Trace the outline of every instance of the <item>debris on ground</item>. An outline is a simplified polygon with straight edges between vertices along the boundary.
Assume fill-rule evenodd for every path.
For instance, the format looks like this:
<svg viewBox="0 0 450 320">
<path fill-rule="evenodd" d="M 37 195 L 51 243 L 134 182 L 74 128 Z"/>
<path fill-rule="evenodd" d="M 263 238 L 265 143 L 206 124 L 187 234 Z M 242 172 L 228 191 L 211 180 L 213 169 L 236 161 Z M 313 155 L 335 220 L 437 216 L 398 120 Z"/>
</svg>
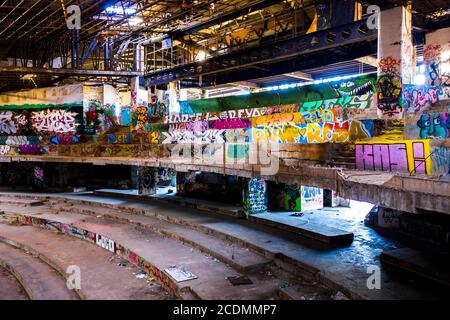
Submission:
<svg viewBox="0 0 450 320">
<path fill-rule="evenodd" d="M 241 285 L 248 285 L 253 284 L 253 283 L 250 278 L 249 278 L 246 276 L 235 276 L 233 277 L 229 277 L 225 278 L 234 286 Z"/>
<path fill-rule="evenodd" d="M 147 274 L 145 272 L 141 272 L 135 275 L 137 277 L 135 278 L 142 279 L 147 278 Z"/>
<path fill-rule="evenodd" d="M 333 297 L 332 295 L 332 299 L 335 300 L 351 300 L 341 292 L 339 290 Z"/>
<path fill-rule="evenodd" d="M 183 267 L 181 266 L 170 266 L 169 268 L 165 269 L 165 272 L 169 274 L 172 278 L 179 282 L 187 281 L 197 279 L 198 277 L 187 270 Z"/>
</svg>

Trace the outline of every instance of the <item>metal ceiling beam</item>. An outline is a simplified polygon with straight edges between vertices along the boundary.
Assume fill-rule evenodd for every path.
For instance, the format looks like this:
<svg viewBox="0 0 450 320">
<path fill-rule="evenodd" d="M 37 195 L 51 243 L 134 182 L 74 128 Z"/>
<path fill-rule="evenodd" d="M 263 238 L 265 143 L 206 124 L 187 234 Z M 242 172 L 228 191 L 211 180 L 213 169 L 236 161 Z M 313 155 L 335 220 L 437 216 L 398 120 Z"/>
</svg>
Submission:
<svg viewBox="0 0 450 320">
<path fill-rule="evenodd" d="M 177 38 L 186 34 L 191 34 L 226 21 L 232 20 L 255 11 L 277 4 L 285 0 L 261 0 L 259 1 L 245 5 L 237 10 L 220 15 L 206 21 L 198 23 L 190 27 L 180 30 L 176 30 L 172 32 L 168 33 L 168 37 Z"/>
<path fill-rule="evenodd" d="M 191 63 L 160 71 L 151 73 L 145 76 L 145 84 L 150 85 L 165 83 L 172 81 L 201 76 L 211 75 L 250 66 L 256 66 L 263 63 L 273 63 L 282 60 L 289 60 L 308 53 L 323 51 L 332 48 L 337 48 L 354 43 L 369 41 L 377 38 L 377 30 L 371 30 L 367 28 L 366 18 L 362 20 L 345 25 L 295 37 L 286 40 L 251 48 L 237 52 L 214 57 L 202 62 Z"/>
<path fill-rule="evenodd" d="M 127 71 L 115 71 L 93 70 L 70 69 L 56 68 L 39 68 L 17 67 L 0 67 L 0 73 L 21 74 L 40 74 L 59 75 L 63 75 L 78 76 L 76 75 L 85 76 L 109 76 L 132 77 L 140 76 L 143 74 L 141 72 Z"/>
<path fill-rule="evenodd" d="M 347 61 L 378 52 L 377 51 L 377 39 L 370 41 L 364 41 L 351 44 L 345 47 L 341 47 L 338 51 L 334 48 L 330 48 L 326 50 L 318 51 L 309 53 L 287 61 L 284 61 L 271 64 L 269 70 L 253 69 L 241 70 L 228 73 L 217 74 L 204 78 L 204 81 L 208 81 L 217 85 L 233 82 L 251 80 L 268 77 L 312 68 L 316 68 L 328 65 Z M 346 75 L 343 73 L 331 75 Z"/>
</svg>

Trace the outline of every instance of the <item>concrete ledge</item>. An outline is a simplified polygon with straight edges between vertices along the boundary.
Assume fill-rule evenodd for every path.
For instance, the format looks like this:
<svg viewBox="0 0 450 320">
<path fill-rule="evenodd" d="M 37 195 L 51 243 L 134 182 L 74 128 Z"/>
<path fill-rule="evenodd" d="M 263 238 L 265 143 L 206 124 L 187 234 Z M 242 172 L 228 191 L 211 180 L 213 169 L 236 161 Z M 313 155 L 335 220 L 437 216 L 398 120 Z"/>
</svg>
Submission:
<svg viewBox="0 0 450 320">
<path fill-rule="evenodd" d="M 423 252 L 409 248 L 403 248 L 384 252 L 380 256 L 380 260 L 382 264 L 390 268 L 404 272 L 421 278 L 430 280 L 434 282 L 444 284 L 450 287 L 450 260 L 449 256 L 441 254 L 436 254 L 428 252 Z"/>
<path fill-rule="evenodd" d="M 316 223 L 309 223 L 305 225 L 301 226 L 297 226 L 289 225 L 271 220 L 263 218 L 258 217 L 258 215 L 248 215 L 248 220 L 252 221 L 269 226 L 275 228 L 283 230 L 296 234 L 328 244 L 333 244 L 346 245 L 352 243 L 354 238 L 354 234 L 340 229 L 324 225 L 320 225 Z"/>
</svg>

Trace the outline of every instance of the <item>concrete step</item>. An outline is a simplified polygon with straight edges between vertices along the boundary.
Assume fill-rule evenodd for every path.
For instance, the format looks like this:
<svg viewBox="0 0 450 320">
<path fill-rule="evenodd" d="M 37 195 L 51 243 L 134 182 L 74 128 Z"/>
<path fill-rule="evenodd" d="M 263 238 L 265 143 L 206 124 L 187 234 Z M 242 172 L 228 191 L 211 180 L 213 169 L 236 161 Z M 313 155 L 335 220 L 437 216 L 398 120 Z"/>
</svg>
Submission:
<svg viewBox="0 0 450 320">
<path fill-rule="evenodd" d="M 66 285 L 66 281 L 58 272 L 38 258 L 24 252 L 7 244 L 0 242 L 0 265 L 13 274 L 21 284 L 29 297 L 33 300 L 76 300 L 80 298 L 75 292 L 68 289 Z"/>
<path fill-rule="evenodd" d="M 271 219 L 271 214 L 264 214 L 264 218 L 262 218 L 258 215 L 249 216 L 248 220 L 253 221 L 296 234 L 328 244 L 333 244 L 346 245 L 352 243 L 355 235 L 351 232 L 328 226 L 311 222 L 304 224 L 291 225 L 280 223 L 276 218 L 276 214 L 272 215 L 273 219 Z"/>
<path fill-rule="evenodd" d="M 200 299 L 268 299 L 276 296 L 279 283 L 279 279 L 259 274 L 248 274 L 254 284 L 243 286 L 233 286 L 226 278 L 244 275 L 229 266 L 199 251 L 168 238 L 164 238 L 145 229 L 104 218 L 89 217 L 74 213 L 67 213 L 61 212 L 57 215 L 50 213 L 44 213 L 36 217 L 31 216 L 29 211 L 18 210 L 15 214 L 19 220 L 26 224 L 49 228 L 59 228 L 60 232 L 73 236 L 88 235 L 81 238 L 92 242 L 92 236 L 105 238 L 112 241 L 113 250 L 122 257 L 135 264 L 153 277 L 167 290 L 178 297 L 183 299 L 183 294 L 189 291 Z M 183 266 L 198 277 L 197 279 L 178 283 L 168 275 L 164 270 L 171 266 Z"/>
<path fill-rule="evenodd" d="M 64 275 L 69 266 L 76 266 L 80 267 L 81 289 L 78 294 L 84 299 L 95 300 L 107 300 L 111 299 L 118 300 L 159 300 L 172 298 L 164 289 L 153 280 L 136 278 L 136 274 L 141 273 L 140 269 L 130 264 L 126 261 L 95 245 L 82 240 L 31 226 L 13 226 L 0 223 L 0 232 L 2 241 L 14 246 L 13 250 L 24 253 L 28 252 L 39 257 L 40 261 L 45 261 L 47 266 L 51 265 L 53 269 Z M 32 276 L 34 281 L 43 282 L 38 286 L 39 292 L 49 286 L 49 275 L 36 269 Z M 54 292 L 49 289 L 45 297 L 52 300 L 57 298 Z M 60 277 L 61 282 L 66 289 L 66 280 Z"/>
<path fill-rule="evenodd" d="M 44 200 L 27 199 L 23 198 L 7 197 L 0 197 L 0 204 L 13 204 L 23 206 L 39 206 L 44 204 Z"/>
<path fill-rule="evenodd" d="M 135 215 L 118 210 L 100 207 L 57 202 L 55 211 L 63 212 L 78 213 L 98 217 L 104 217 L 139 226 L 150 230 L 162 235 L 189 245 L 241 271 L 248 272 L 260 270 L 271 261 L 259 254 L 251 251 L 247 248 L 238 245 L 204 233 L 180 224 L 174 224 L 157 218 L 144 215 Z"/>
<path fill-rule="evenodd" d="M 383 252 L 380 256 L 380 260 L 384 265 L 397 270 L 434 282 L 441 283 L 450 286 L 450 257 L 445 254 L 439 254 L 428 252 L 424 252 L 409 248 L 403 248 Z"/>
<path fill-rule="evenodd" d="M 5 300 L 30 300 L 24 289 L 15 277 L 3 267 L 0 267 L 0 301 Z"/>
</svg>

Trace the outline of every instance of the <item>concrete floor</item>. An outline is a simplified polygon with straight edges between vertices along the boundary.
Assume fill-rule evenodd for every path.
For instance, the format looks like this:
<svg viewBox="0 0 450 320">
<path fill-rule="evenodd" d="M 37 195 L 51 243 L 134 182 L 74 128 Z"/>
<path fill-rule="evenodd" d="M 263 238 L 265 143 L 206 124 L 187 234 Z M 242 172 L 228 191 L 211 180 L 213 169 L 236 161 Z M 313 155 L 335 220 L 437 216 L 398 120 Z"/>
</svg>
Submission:
<svg viewBox="0 0 450 320">
<path fill-rule="evenodd" d="M 328 245 L 256 223 L 203 211 L 192 208 L 146 199 L 128 199 L 111 196 L 101 196 L 89 194 L 62 194 L 54 195 L 46 194 L 46 196 L 60 197 L 92 203 L 99 203 L 118 208 L 128 208 L 137 212 L 144 210 L 149 214 L 155 213 L 169 217 L 173 220 L 177 220 L 238 239 L 246 244 L 271 253 L 275 253 L 293 261 L 297 261 L 300 265 L 310 271 L 315 272 L 324 283 L 333 283 L 335 287 L 341 287 L 357 297 L 368 299 L 450 299 L 450 292 L 431 286 L 420 286 L 409 279 L 400 279 L 385 271 L 380 264 L 378 256 L 382 251 L 404 246 L 405 244 L 393 239 L 386 237 L 367 227 L 363 223 L 364 217 L 370 209 L 370 205 L 353 204 L 352 208 L 327 208 L 306 213 L 301 217 L 292 217 L 287 213 L 269 213 L 262 215 L 268 219 L 277 219 L 284 223 L 303 224 L 313 221 L 330 224 L 337 227 L 354 233 L 356 239 L 347 247 Z M 381 271 L 381 290 L 375 290 L 367 289 L 368 267 L 378 267 Z M 222 204 L 215 204 L 220 208 Z"/>
</svg>

